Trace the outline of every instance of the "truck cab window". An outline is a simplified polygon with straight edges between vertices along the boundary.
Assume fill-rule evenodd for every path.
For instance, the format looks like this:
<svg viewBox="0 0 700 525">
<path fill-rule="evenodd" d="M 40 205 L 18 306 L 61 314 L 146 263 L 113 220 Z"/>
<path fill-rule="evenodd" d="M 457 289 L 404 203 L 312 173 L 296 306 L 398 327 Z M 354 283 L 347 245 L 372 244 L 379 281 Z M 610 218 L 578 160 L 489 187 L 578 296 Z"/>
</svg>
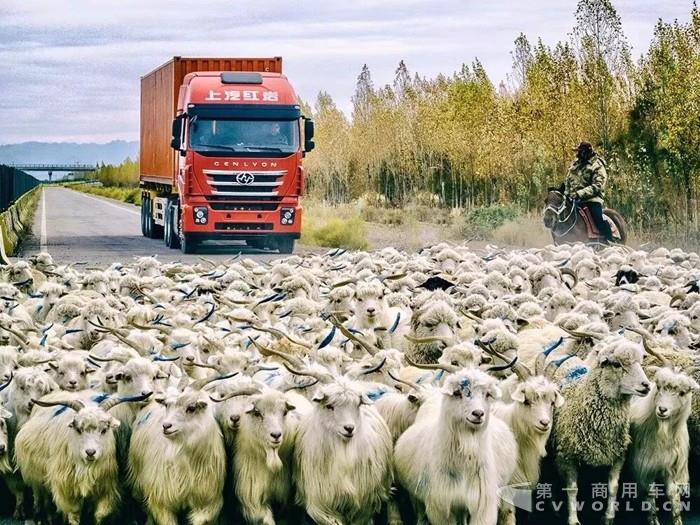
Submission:
<svg viewBox="0 0 700 525">
<path fill-rule="evenodd" d="M 222 120 L 208 119 L 199 117 L 190 121 L 190 146 L 196 151 L 210 151 L 221 150 L 245 153 L 260 151 L 278 151 L 284 153 L 292 153 L 299 150 L 299 125 L 297 120 L 236 120 L 232 119 Z"/>
</svg>

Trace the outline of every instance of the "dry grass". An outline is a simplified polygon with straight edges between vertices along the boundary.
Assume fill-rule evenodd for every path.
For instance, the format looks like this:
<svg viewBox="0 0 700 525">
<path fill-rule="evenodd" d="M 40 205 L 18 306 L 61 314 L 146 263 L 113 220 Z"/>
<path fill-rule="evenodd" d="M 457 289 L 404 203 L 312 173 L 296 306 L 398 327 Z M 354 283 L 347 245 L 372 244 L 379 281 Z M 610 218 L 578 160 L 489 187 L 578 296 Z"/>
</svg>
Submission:
<svg viewBox="0 0 700 525">
<path fill-rule="evenodd" d="M 500 244 L 509 246 L 525 248 L 541 248 L 552 243 L 552 238 L 550 233 L 544 226 L 540 217 L 533 215 L 524 215 L 515 220 L 508 221 L 503 224 L 494 230 L 492 236 L 493 240 Z"/>
</svg>

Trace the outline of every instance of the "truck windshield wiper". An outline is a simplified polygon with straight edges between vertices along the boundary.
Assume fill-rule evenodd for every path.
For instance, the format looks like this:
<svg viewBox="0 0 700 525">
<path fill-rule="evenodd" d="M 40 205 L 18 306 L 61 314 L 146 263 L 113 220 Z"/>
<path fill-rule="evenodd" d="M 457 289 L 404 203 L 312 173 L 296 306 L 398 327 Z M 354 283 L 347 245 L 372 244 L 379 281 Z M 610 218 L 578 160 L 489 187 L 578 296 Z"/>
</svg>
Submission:
<svg viewBox="0 0 700 525">
<path fill-rule="evenodd" d="M 216 144 L 199 144 L 198 147 L 204 147 L 215 148 L 224 149 L 236 152 L 240 152 L 244 151 L 243 149 L 228 145 Z"/>
<path fill-rule="evenodd" d="M 256 145 L 252 146 L 246 146 L 245 149 L 250 151 L 250 150 L 271 151 L 277 152 L 281 152 L 283 151 L 281 148 L 277 147 L 259 146 Z"/>
</svg>

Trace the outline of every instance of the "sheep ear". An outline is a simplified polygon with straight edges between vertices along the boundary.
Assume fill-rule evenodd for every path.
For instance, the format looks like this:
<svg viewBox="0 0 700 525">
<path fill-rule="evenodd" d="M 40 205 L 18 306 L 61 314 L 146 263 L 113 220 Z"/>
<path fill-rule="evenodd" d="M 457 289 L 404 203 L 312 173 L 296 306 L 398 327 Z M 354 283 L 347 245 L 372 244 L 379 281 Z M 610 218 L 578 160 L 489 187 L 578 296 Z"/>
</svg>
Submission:
<svg viewBox="0 0 700 525">
<path fill-rule="evenodd" d="M 120 420 L 119 420 L 115 418 L 111 418 L 110 422 L 109 423 L 111 428 L 113 429 L 117 429 L 120 425 L 121 424 Z"/>
<path fill-rule="evenodd" d="M 322 403 L 326 400 L 326 396 L 324 393 L 320 392 L 316 392 L 311 400 L 318 403 Z"/>
<path fill-rule="evenodd" d="M 246 405 L 244 409 L 244 413 L 248 414 L 252 413 L 255 409 L 255 405 L 252 403 L 250 403 Z"/>
<path fill-rule="evenodd" d="M 490 391 L 493 398 L 494 399 L 499 400 L 497 399 L 501 399 L 502 395 L 502 391 L 499 387 L 494 385 L 491 389 Z"/>
<path fill-rule="evenodd" d="M 555 408 L 561 408 L 565 403 L 565 398 L 558 392 L 556 393 L 555 402 Z"/>
<path fill-rule="evenodd" d="M 692 378 L 690 378 L 690 387 L 691 391 L 696 391 L 700 390 L 700 385 Z M 0 417 L 2 417 L 2 414 L 0 414 Z"/>
<path fill-rule="evenodd" d="M 286 403 L 286 408 L 288 411 L 292 411 L 296 409 L 296 406 L 288 401 Z"/>
<path fill-rule="evenodd" d="M 523 403 L 525 400 L 525 395 L 523 385 L 519 385 L 512 393 L 511 395 L 511 399 L 516 402 Z"/>
<path fill-rule="evenodd" d="M 461 391 L 459 387 L 455 387 L 451 388 L 446 386 L 444 386 L 440 389 L 441 393 L 447 396 L 453 396 L 458 395 Z"/>
</svg>

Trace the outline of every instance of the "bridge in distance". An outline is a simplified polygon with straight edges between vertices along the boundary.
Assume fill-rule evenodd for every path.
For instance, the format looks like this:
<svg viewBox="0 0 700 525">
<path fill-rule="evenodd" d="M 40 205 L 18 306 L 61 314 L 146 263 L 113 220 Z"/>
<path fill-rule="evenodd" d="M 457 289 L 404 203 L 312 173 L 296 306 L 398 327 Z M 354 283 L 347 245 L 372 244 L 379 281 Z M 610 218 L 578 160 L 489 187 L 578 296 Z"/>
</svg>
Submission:
<svg viewBox="0 0 700 525">
<path fill-rule="evenodd" d="M 47 250 L 58 263 L 85 262 L 97 266 L 107 266 L 115 262 L 130 263 L 134 257 L 156 255 L 160 261 L 197 262 L 200 254 L 184 255 L 180 251 L 167 248 L 162 240 L 145 238 L 141 234 L 140 209 L 136 206 L 58 186 L 44 186 L 35 216 L 32 232 L 22 245 L 20 256 L 27 257 Z M 244 256 L 260 261 L 266 261 L 281 257 L 278 253 L 252 249 L 242 244 L 212 242 L 201 250 L 201 256 L 215 260 L 226 260 L 240 252 Z M 300 246 L 296 253 L 305 251 Z"/>
</svg>

